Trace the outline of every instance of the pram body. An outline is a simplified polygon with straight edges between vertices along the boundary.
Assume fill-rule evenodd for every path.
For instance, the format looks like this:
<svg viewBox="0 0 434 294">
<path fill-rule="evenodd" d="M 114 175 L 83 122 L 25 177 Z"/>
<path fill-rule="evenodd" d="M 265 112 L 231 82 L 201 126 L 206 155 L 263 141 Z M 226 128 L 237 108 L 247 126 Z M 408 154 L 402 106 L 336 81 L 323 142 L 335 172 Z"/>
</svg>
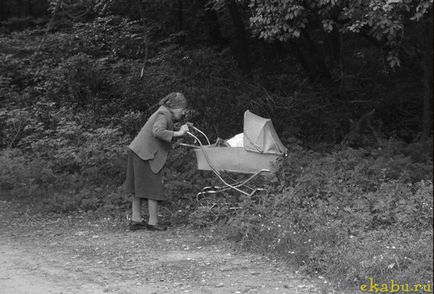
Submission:
<svg viewBox="0 0 434 294">
<path fill-rule="evenodd" d="M 243 147 L 217 147 L 208 145 L 203 147 L 205 149 L 194 149 L 197 161 L 197 168 L 200 170 L 212 170 L 212 166 L 216 170 L 221 171 L 239 173 L 254 174 L 263 169 L 268 170 L 265 172 L 274 172 L 276 168 L 275 163 L 277 159 L 281 157 L 280 155 L 272 154 L 264 154 L 248 151 Z M 210 163 L 206 160 L 204 152 L 208 155 Z"/>
<path fill-rule="evenodd" d="M 282 143 L 279 138 L 270 119 L 263 118 L 254 114 L 247 110 L 244 114 L 243 139 L 243 147 L 218 146 L 211 144 L 205 134 L 196 128 L 193 128 L 205 136 L 208 144 L 204 145 L 198 138 L 190 132 L 189 133 L 199 144 L 198 148 L 194 149 L 197 161 L 197 168 L 200 170 L 209 170 L 214 172 L 225 185 L 221 187 L 205 187 L 201 193 L 214 193 L 230 189 L 234 189 L 246 195 L 251 195 L 260 189 L 246 186 L 247 183 L 257 176 L 263 173 L 273 173 L 277 170 L 276 160 L 286 155 L 287 149 Z M 230 182 L 222 177 L 220 172 L 226 172 L 248 174 L 253 174 L 247 180 L 240 182 Z M 242 189 L 243 185 L 251 191 L 249 193 Z"/>
</svg>

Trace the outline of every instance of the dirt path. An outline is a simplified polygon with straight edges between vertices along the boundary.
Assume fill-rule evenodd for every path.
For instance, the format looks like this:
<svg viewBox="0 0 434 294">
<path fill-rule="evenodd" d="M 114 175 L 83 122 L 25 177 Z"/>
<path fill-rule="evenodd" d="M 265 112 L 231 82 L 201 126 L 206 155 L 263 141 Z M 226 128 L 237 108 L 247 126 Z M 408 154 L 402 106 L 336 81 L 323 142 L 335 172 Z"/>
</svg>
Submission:
<svg viewBox="0 0 434 294">
<path fill-rule="evenodd" d="M 90 220 L 79 215 L 62 218 L 46 216 L 32 217 L 21 212 L 10 202 L 0 201 L 0 294 L 42 293 L 191 293 L 320 293 L 318 285 L 301 277 L 283 265 L 262 256 L 235 251 L 229 243 L 215 236 L 210 230 L 196 231 L 184 226 L 174 227 L 165 232 L 154 232 L 142 231 L 130 232 L 125 229 L 125 224 L 117 224 L 109 219 Z"/>
</svg>

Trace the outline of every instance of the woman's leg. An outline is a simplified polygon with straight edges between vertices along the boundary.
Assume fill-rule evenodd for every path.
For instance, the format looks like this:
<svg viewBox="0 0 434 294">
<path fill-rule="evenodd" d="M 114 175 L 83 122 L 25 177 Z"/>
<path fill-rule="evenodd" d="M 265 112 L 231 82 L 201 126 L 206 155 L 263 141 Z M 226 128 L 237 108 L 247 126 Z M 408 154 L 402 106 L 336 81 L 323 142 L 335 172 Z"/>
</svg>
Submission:
<svg viewBox="0 0 434 294">
<path fill-rule="evenodd" d="M 141 214 L 142 198 L 134 197 L 133 196 L 132 205 L 132 221 L 135 222 L 139 222 L 143 221 Z"/>
<path fill-rule="evenodd" d="M 158 201 L 149 199 L 148 201 L 149 219 L 148 224 L 151 225 L 156 225 L 158 222 Z"/>
</svg>

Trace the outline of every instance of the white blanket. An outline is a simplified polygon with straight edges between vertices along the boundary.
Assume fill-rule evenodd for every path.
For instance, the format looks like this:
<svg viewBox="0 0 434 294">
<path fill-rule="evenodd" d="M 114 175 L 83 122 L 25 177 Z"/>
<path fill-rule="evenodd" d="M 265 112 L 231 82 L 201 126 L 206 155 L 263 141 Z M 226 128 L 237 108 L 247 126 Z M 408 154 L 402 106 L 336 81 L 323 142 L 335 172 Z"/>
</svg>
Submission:
<svg viewBox="0 0 434 294">
<path fill-rule="evenodd" d="M 225 141 L 231 146 L 229 147 L 242 147 L 244 146 L 243 141 L 243 133 L 240 133 L 231 138 Z"/>
</svg>

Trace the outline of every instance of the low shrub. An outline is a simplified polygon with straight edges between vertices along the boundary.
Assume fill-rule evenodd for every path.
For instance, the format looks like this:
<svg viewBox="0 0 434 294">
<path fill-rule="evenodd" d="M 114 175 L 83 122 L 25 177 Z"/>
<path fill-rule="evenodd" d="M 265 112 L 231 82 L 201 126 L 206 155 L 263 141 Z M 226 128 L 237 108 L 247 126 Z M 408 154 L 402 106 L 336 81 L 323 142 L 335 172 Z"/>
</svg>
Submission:
<svg viewBox="0 0 434 294">
<path fill-rule="evenodd" d="M 57 107 L 53 104 L 37 104 L 32 107 L 2 112 L 0 116 L 8 127 L 6 130 L 15 130 L 16 133 L 7 133 L 7 140 L 14 140 L 12 145 L 17 148 L 4 148 L 0 154 L 0 178 L 1 188 L 10 192 L 15 198 L 25 202 L 32 206 L 37 210 L 60 212 L 66 212 L 76 210 L 88 210 L 115 211 L 126 209 L 127 195 L 118 189 L 125 177 L 126 165 L 126 154 L 129 137 L 123 134 L 118 128 L 108 127 L 99 127 L 91 117 L 89 111 L 75 114 L 67 107 Z"/>
<path fill-rule="evenodd" d="M 327 248 L 321 255 L 323 259 L 327 264 L 325 271 L 325 275 L 337 282 L 341 288 L 357 288 L 360 284 L 365 283 L 369 278 L 373 278 L 379 283 L 387 283 L 393 278 L 396 282 L 413 284 L 424 283 L 430 283 L 432 276 L 432 230 L 421 231 L 422 233 L 410 230 L 406 231 L 396 228 L 385 230 L 373 230 L 351 238 L 347 238 L 340 244 L 334 248 Z"/>
<path fill-rule="evenodd" d="M 155 108 L 158 100 L 170 91 L 181 91 L 185 93 L 195 111 L 191 119 L 214 140 L 218 137 L 228 138 L 242 131 L 242 113 L 247 109 L 265 117 L 271 117 L 282 140 L 290 149 L 289 156 L 280 162 L 281 167 L 274 177 L 257 180 L 257 184 L 266 187 L 265 191 L 249 197 L 230 192 L 204 197 L 195 196 L 203 187 L 219 183 L 211 172 L 197 171 L 192 153 L 184 147 L 173 150 L 164 174 L 166 190 L 170 198 L 168 208 L 173 215 L 180 213 L 193 225 L 203 227 L 217 223 L 223 226 L 225 234 L 242 246 L 268 254 L 273 253 L 311 274 L 322 274 L 344 288 L 350 288 L 370 275 L 383 279 L 393 276 L 408 280 L 412 276 L 422 280 L 432 275 L 432 267 L 426 263 L 431 258 L 432 213 L 432 140 L 408 144 L 397 140 L 385 140 L 383 135 L 364 134 L 381 126 L 380 118 L 372 118 L 367 129 L 357 131 L 358 146 L 371 146 L 364 149 L 331 147 L 345 137 L 350 127 L 349 119 L 357 119 L 380 103 L 393 118 L 384 122 L 391 133 L 397 119 L 414 115 L 414 111 L 398 115 L 381 98 L 385 88 L 373 81 L 378 90 L 365 92 L 365 87 L 350 92 L 351 101 L 341 100 L 335 94 L 308 84 L 295 68 L 283 75 L 257 69 L 252 80 L 246 80 L 237 72 L 234 60 L 224 52 L 204 47 L 186 48 L 169 39 L 158 42 L 148 42 L 154 32 L 153 28 L 117 17 L 101 17 L 92 22 L 74 25 L 66 32 L 46 33 L 40 30 L 29 30 L 0 37 L 0 99 L 6 106 L 0 109 L 0 188 L 10 191 L 15 198 L 29 203 L 38 210 L 60 212 L 79 210 L 99 212 L 106 214 L 122 214 L 130 207 L 128 195 L 119 188 L 125 177 L 126 147 Z M 407 108 L 391 95 L 400 112 Z M 301 148 L 301 140 L 315 147 L 310 150 Z M 403 121 L 403 129 L 413 134 L 413 121 L 408 128 Z M 352 102 L 363 102 L 363 107 L 355 109 Z"/>
<path fill-rule="evenodd" d="M 26 205 L 31 208 L 36 212 L 68 213 L 74 211 L 80 211 L 93 212 L 98 214 L 115 216 L 124 215 L 130 204 L 129 196 L 118 183 L 124 179 L 118 175 L 112 177 L 112 184 L 107 179 L 107 173 L 100 178 L 99 175 L 89 178 L 89 173 L 85 171 L 81 173 L 57 172 L 51 167 L 49 162 L 38 158 L 33 158 L 25 155 L 20 151 L 16 149 L 8 149 L 0 152 L 0 164 L 2 168 L 0 171 L 0 189 L 7 191 L 12 198 Z"/>
<path fill-rule="evenodd" d="M 362 150 L 346 149 L 325 154 L 302 150 L 290 154 L 281 164 L 281 169 L 268 184 L 267 192 L 253 197 L 241 197 L 239 205 L 242 209 L 227 214 L 225 231 L 231 239 L 237 241 L 241 246 L 267 254 L 272 254 L 289 261 L 306 273 L 323 276 L 331 280 L 342 289 L 349 289 L 372 277 L 379 281 L 386 281 L 391 278 L 398 278 L 402 281 L 428 282 L 432 274 L 432 243 L 433 205 L 432 188 L 432 161 L 415 161 L 400 150 L 408 150 L 400 144 L 391 143 L 382 150 Z M 205 220 L 207 215 L 201 215 Z"/>
</svg>

